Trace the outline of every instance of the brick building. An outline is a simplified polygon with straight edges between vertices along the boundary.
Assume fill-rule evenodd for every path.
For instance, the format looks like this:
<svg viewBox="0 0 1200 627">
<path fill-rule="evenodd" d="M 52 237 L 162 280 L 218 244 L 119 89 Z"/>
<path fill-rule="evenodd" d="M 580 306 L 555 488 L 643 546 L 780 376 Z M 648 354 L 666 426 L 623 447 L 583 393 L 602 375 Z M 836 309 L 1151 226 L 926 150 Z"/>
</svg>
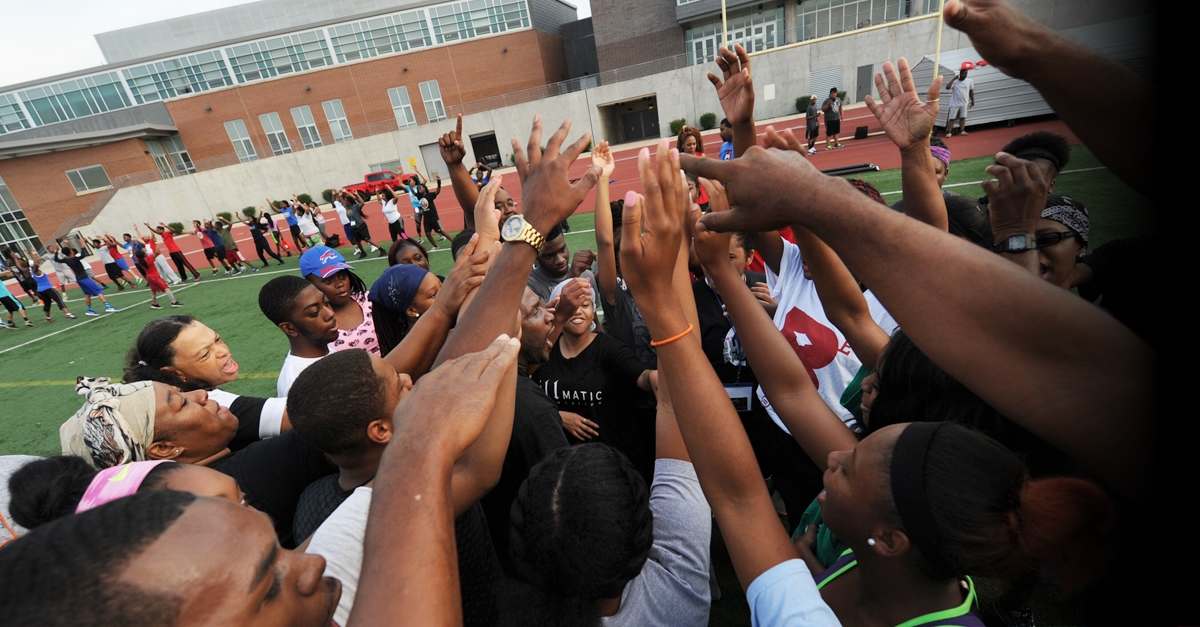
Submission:
<svg viewBox="0 0 1200 627">
<path fill-rule="evenodd" d="M 0 247 L 34 248 L 89 221 L 120 188 L 320 147 L 444 120 L 464 105 L 568 79 L 561 28 L 576 19 L 575 7 L 562 0 L 475 0 L 471 2 L 432 2 L 428 0 L 347 0 L 338 4 L 312 0 L 262 0 L 253 3 L 96 35 L 108 65 L 0 89 Z M 499 161 L 499 152 L 477 139 L 474 152 Z M 401 163 L 374 164 L 397 169 Z"/>
</svg>

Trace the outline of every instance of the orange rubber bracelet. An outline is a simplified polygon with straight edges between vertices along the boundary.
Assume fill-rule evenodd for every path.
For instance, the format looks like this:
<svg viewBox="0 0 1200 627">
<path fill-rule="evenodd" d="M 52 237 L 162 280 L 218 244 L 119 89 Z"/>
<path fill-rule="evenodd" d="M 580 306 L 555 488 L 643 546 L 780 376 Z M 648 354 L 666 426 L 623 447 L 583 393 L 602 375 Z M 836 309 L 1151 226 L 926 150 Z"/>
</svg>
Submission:
<svg viewBox="0 0 1200 627">
<path fill-rule="evenodd" d="M 690 322 L 687 329 L 680 333 L 667 339 L 658 341 L 651 341 L 650 344 L 653 347 L 657 347 L 671 343 L 684 337 L 693 331 L 694 327 Z"/>
</svg>

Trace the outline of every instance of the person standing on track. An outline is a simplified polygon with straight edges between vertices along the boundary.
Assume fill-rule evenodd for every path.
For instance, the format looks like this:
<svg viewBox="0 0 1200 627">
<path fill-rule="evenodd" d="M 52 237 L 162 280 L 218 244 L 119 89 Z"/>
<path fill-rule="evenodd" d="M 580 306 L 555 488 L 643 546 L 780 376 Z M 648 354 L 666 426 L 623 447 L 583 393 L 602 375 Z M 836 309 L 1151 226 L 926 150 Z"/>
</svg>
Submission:
<svg viewBox="0 0 1200 627">
<path fill-rule="evenodd" d="M 809 103 L 806 112 L 806 137 L 808 144 L 808 154 L 812 155 L 816 154 L 815 144 L 820 131 L 820 114 L 821 110 L 817 107 L 817 99 L 815 95 L 809 95 Z"/>
<path fill-rule="evenodd" d="M 109 248 L 102 243 L 100 239 L 92 239 L 91 242 L 94 250 L 103 265 L 108 276 L 117 286 L 119 291 L 123 291 L 126 285 L 133 288 L 133 281 L 125 278 L 124 273 L 116 262 Z"/>
<path fill-rule="evenodd" d="M 838 95 L 838 88 L 834 87 L 830 89 L 829 95 L 822 105 L 820 110 L 825 114 L 826 134 L 826 150 L 843 147 L 839 140 L 842 104 L 842 102 Z"/>
<path fill-rule="evenodd" d="M 973 86 L 973 80 L 968 78 L 968 70 L 975 67 L 969 62 L 964 62 L 958 75 L 952 78 L 946 85 L 945 89 L 952 91 L 946 124 L 946 136 L 953 135 L 953 121 L 958 120 L 958 135 L 967 135 L 965 124 L 969 108 L 973 108 L 975 104 Z"/>
<path fill-rule="evenodd" d="M 213 228 L 220 239 L 224 244 L 226 260 L 235 268 L 235 273 L 239 273 L 245 270 L 249 270 L 252 272 L 257 272 L 258 268 L 249 263 L 240 252 L 235 239 L 231 231 L 233 225 L 220 218 L 213 223 Z"/>
<path fill-rule="evenodd" d="M 177 244 L 175 243 L 173 230 L 169 226 L 160 221 L 158 228 L 150 227 L 149 223 L 144 223 L 152 232 L 156 232 L 163 239 L 163 243 L 178 271 L 181 281 L 186 280 L 187 274 L 190 269 L 195 281 L 199 281 L 201 276 L 194 266 L 188 261 Z"/>
<path fill-rule="evenodd" d="M 49 276 L 44 273 L 39 265 L 33 264 L 31 270 L 36 281 L 37 285 L 38 293 L 41 299 L 46 323 L 55 321 L 50 315 L 51 304 L 56 303 L 67 319 L 76 319 L 75 315 L 69 312 L 59 294 L 54 288 L 49 279 Z"/>
</svg>

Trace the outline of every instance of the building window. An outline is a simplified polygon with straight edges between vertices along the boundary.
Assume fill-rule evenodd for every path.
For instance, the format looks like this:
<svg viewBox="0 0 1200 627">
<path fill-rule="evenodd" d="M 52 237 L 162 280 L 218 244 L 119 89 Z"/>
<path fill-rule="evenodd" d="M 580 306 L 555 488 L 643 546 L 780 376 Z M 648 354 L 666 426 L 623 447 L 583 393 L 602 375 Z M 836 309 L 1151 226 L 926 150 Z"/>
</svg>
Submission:
<svg viewBox="0 0 1200 627">
<path fill-rule="evenodd" d="M 304 149 L 310 149 L 318 147 L 323 145 L 317 128 L 309 106 L 305 105 L 290 110 L 295 124 L 298 130 Z"/>
<path fill-rule="evenodd" d="M 30 125 L 15 96 L 8 94 L 0 94 L 0 134 L 28 129 Z"/>
<path fill-rule="evenodd" d="M 690 25 L 685 34 L 686 48 L 689 64 L 701 64 L 714 61 L 719 47 L 725 45 L 741 44 L 748 52 L 756 52 L 773 48 L 784 43 L 785 39 L 784 24 L 784 11 L 782 3 L 770 8 L 742 10 L 728 13 L 728 37 L 722 41 L 721 32 L 721 17 L 718 15 Z"/>
<path fill-rule="evenodd" d="M 92 115 L 108 111 L 129 107 L 131 104 L 120 83 L 120 79 L 115 71 L 33 88 L 19 92 L 19 97 L 25 104 L 36 125 L 43 125 Z"/>
<path fill-rule="evenodd" d="M 359 22 L 331 27 L 329 31 L 336 58 L 339 63 L 351 60 L 360 59 L 407 51 L 414 48 L 420 48 L 432 45 L 428 24 L 423 10 L 385 16 Z"/>
<path fill-rule="evenodd" d="M 442 44 L 529 27 L 530 23 L 527 6 L 524 0 L 472 0 L 468 2 L 459 2 L 428 8 L 437 43 Z"/>
<path fill-rule="evenodd" d="M 91 166 L 66 171 L 67 176 L 74 188 L 77 194 L 81 194 L 106 189 L 112 187 L 111 182 L 102 165 L 93 165 Z"/>
<path fill-rule="evenodd" d="M 0 178 L 0 248 L 38 251 L 42 246 L 39 238 L 29 224 L 24 214 L 2 178 Z"/>
<path fill-rule="evenodd" d="M 270 112 L 259 116 L 260 122 L 266 135 L 272 150 L 273 155 L 277 156 L 293 152 L 283 127 L 279 115 L 275 112 Z"/>
<path fill-rule="evenodd" d="M 178 134 L 158 139 L 145 139 L 144 141 L 162 178 L 171 178 L 182 175 L 195 173 L 196 169 Z"/>
<path fill-rule="evenodd" d="M 331 100 L 323 102 L 322 106 L 331 130 L 335 143 L 352 140 L 353 136 L 349 125 L 340 99 Z"/>
<path fill-rule="evenodd" d="M 388 171 L 403 175 L 403 164 L 401 160 L 393 160 L 380 163 L 369 164 L 368 168 L 368 172 L 372 172 Z"/>
<path fill-rule="evenodd" d="M 156 62 L 121 70 L 127 84 L 137 103 L 142 104 L 221 87 L 233 85 L 233 81 L 223 59 L 215 52 L 205 52 L 197 54 Z"/>
<path fill-rule="evenodd" d="M 935 11 L 938 3 L 927 0 L 799 0 L 797 11 L 797 41 L 803 41 L 868 27 Z M 910 10 L 917 11 L 913 15 L 909 15 Z"/>
<path fill-rule="evenodd" d="M 446 119 L 446 115 L 437 81 L 430 81 L 419 83 L 419 87 L 422 98 L 424 102 L 426 114 L 430 123 Z"/>
<path fill-rule="evenodd" d="M 257 160 L 258 156 L 250 138 L 244 122 L 238 118 L 238 120 L 228 121 L 224 123 L 226 130 L 238 156 L 240 162 L 245 162 Z"/>
<path fill-rule="evenodd" d="M 405 86 L 388 89 L 388 93 L 398 126 L 398 128 L 407 128 L 417 125 L 415 115 Z"/>
<path fill-rule="evenodd" d="M 237 81 L 241 83 L 314 68 L 324 67 L 333 63 L 323 32 L 316 30 L 232 46 L 225 49 L 225 53 L 230 62 Z"/>
</svg>

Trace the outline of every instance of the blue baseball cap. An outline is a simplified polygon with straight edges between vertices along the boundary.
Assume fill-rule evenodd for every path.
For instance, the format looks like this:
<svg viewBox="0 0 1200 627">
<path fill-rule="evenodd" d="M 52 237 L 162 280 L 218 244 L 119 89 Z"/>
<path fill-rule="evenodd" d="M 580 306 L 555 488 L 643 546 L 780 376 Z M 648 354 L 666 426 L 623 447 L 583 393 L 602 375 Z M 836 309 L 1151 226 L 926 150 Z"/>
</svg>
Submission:
<svg viewBox="0 0 1200 627">
<path fill-rule="evenodd" d="M 302 276 L 306 277 L 310 274 L 314 274 L 323 279 L 331 276 L 340 270 L 353 270 L 342 255 L 334 249 L 326 246 L 317 246 L 311 248 L 300 256 L 300 269 Z"/>
</svg>

